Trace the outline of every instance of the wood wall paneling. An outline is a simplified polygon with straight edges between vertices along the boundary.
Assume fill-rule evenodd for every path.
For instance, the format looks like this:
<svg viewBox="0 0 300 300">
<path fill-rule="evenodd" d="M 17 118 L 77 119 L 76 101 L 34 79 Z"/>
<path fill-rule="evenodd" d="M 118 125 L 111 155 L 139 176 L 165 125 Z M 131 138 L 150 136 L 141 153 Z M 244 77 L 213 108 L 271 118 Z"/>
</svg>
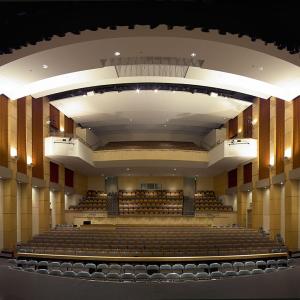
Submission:
<svg viewBox="0 0 300 300">
<path fill-rule="evenodd" d="M 0 95 L 0 165 L 6 167 L 8 167 L 8 157 L 9 153 L 8 140 L 8 99 L 4 95 Z"/>
<path fill-rule="evenodd" d="M 293 167 L 294 169 L 300 167 L 300 97 L 298 97 L 294 100 L 293 101 L 293 152 L 292 150 L 293 156 Z"/>
<path fill-rule="evenodd" d="M 236 187 L 237 185 L 237 169 L 234 169 L 228 172 L 228 188 Z"/>
<path fill-rule="evenodd" d="M 73 135 L 74 127 L 74 123 L 73 119 L 69 118 L 66 115 L 64 118 L 64 131 L 67 136 L 69 135 Z"/>
<path fill-rule="evenodd" d="M 229 120 L 228 134 L 228 138 L 231 139 L 237 136 L 238 134 L 238 117 L 236 117 L 234 118 Z"/>
<path fill-rule="evenodd" d="M 252 182 L 252 164 L 251 162 L 243 166 L 243 181 L 244 185 L 246 183 Z"/>
<path fill-rule="evenodd" d="M 33 165 L 32 170 L 32 176 L 35 177 L 43 179 L 44 177 L 43 154 L 43 103 L 42 99 L 33 99 L 32 102 L 32 161 Z"/>
<path fill-rule="evenodd" d="M 280 174 L 280 173 L 284 172 L 284 159 L 285 131 L 285 101 L 280 99 L 276 99 L 276 139 L 275 158 L 275 162 L 276 174 Z"/>
<path fill-rule="evenodd" d="M 50 161 L 50 182 L 59 183 L 59 165 L 55 163 Z"/>
<path fill-rule="evenodd" d="M 51 124 L 50 122 L 52 128 L 58 130 L 60 130 L 60 112 L 57 108 L 50 104 L 50 120 Z"/>
<path fill-rule="evenodd" d="M 22 173 L 27 174 L 27 160 L 26 141 L 26 97 L 17 100 L 17 153 L 18 157 L 17 164 L 17 171 Z"/>
<path fill-rule="evenodd" d="M 74 172 L 72 170 L 65 168 L 65 185 L 70 187 L 74 187 Z"/>
<path fill-rule="evenodd" d="M 270 150 L 270 99 L 265 100 L 260 98 L 259 103 L 259 180 L 262 179 L 268 178 L 269 176 Z"/>
<path fill-rule="evenodd" d="M 252 105 L 243 111 L 243 137 L 246 138 L 252 138 Z"/>
</svg>

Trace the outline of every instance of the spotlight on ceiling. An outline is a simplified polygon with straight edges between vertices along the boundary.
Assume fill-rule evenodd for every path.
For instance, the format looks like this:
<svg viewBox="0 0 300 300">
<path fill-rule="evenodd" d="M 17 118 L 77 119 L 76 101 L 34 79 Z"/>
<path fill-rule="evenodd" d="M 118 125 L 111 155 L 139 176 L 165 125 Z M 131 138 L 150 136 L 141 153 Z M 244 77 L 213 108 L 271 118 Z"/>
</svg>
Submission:
<svg viewBox="0 0 300 300">
<path fill-rule="evenodd" d="M 115 56 L 120 56 L 121 53 L 117 51 L 115 52 L 114 53 Z"/>
<path fill-rule="evenodd" d="M 196 55 L 197 54 L 193 52 L 192 54 L 191 52 L 191 57 L 195 57 Z"/>
<path fill-rule="evenodd" d="M 48 65 L 44 64 L 42 66 L 43 69 L 47 69 L 48 67 Z"/>
</svg>

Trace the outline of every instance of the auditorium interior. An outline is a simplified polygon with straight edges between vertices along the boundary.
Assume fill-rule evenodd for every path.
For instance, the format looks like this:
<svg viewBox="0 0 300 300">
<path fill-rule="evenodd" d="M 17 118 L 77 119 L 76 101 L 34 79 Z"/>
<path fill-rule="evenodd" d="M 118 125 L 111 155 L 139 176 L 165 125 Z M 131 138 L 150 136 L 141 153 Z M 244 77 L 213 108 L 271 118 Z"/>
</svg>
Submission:
<svg viewBox="0 0 300 300">
<path fill-rule="evenodd" d="M 0 299 L 8 299 L 111 299 L 250 299 L 299 298 L 300 250 L 300 36 L 295 5 L 290 1 L 275 1 L 271 6 L 257 1 L 208 1 L 150 1 L 143 5 L 137 1 L 61 2 L 0 4 L 4 16 L 1 20 L 0 69 Z"/>
</svg>

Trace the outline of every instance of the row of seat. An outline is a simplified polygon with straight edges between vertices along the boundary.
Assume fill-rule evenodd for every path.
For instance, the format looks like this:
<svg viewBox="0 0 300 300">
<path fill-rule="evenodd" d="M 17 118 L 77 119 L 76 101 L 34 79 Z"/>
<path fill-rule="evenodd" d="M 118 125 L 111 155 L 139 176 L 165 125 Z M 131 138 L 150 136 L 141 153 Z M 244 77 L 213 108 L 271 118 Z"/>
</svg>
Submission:
<svg viewBox="0 0 300 300">
<path fill-rule="evenodd" d="M 253 230 L 238 228 L 176 227 L 116 227 L 108 228 L 100 226 L 100 229 L 77 229 L 77 228 L 65 230 L 58 229 L 36 236 L 30 241 L 21 245 L 18 252 L 45 253 L 64 254 L 64 251 L 69 254 L 74 255 L 98 255 L 109 256 L 113 255 L 136 256 L 192 256 L 215 255 L 228 255 L 249 254 L 268 253 L 280 246 L 275 242 Z"/>
<path fill-rule="evenodd" d="M 259 269 L 263 270 L 271 268 L 272 269 L 280 269 L 288 267 L 292 262 L 291 260 L 283 259 L 273 260 L 275 259 L 264 260 L 240 262 L 239 261 L 232 263 L 227 262 L 221 263 L 214 262 L 209 264 L 205 263 L 196 264 L 190 263 L 184 265 L 179 263 L 173 264 L 174 265 L 166 264 L 159 265 L 151 264 L 147 265 L 143 264 L 139 264 L 135 265 L 126 263 L 122 265 L 114 263 L 110 264 L 101 263 L 97 265 L 93 263 L 85 263 L 77 262 L 73 263 L 69 262 L 63 262 L 43 261 L 18 259 L 9 259 L 8 263 L 14 267 L 21 267 L 24 269 L 30 268 L 35 269 L 41 269 L 66 271 L 73 271 L 75 272 L 86 271 L 90 273 L 99 272 L 106 274 L 109 273 L 115 273 L 119 274 L 128 273 L 136 274 L 145 273 L 151 275 L 155 273 L 161 273 L 165 275 L 171 273 L 175 273 L 179 274 L 186 273 L 190 273 L 195 274 L 204 272 L 209 273 L 218 271 L 224 273 L 231 271 L 237 272 L 244 270 L 252 271 L 255 269 Z"/>
<path fill-rule="evenodd" d="M 251 271 L 247 270 L 241 270 L 237 272 L 233 271 L 227 271 L 224 273 L 217 271 L 211 272 L 213 273 L 200 272 L 196 274 L 190 273 L 185 273 L 181 274 L 175 273 L 169 273 L 165 275 L 161 273 L 155 273 L 151 275 L 144 273 L 137 274 L 127 273 L 120 274 L 114 273 L 109 273 L 105 274 L 101 272 L 95 272 L 91 274 L 85 271 L 81 271 L 77 273 L 73 271 L 67 271 L 53 270 L 49 271 L 46 269 L 38 269 L 28 268 L 23 271 L 34 272 L 41 274 L 57 276 L 62 276 L 72 278 L 76 278 L 101 281 L 124 282 L 179 282 L 190 281 L 213 280 L 218 280 L 223 278 L 227 278 L 239 276 L 246 276 L 263 274 L 267 273 L 276 272 L 276 269 L 269 268 L 264 270 L 260 269 L 255 269 Z M 23 270 L 21 267 L 17 267 L 18 270 Z"/>
</svg>

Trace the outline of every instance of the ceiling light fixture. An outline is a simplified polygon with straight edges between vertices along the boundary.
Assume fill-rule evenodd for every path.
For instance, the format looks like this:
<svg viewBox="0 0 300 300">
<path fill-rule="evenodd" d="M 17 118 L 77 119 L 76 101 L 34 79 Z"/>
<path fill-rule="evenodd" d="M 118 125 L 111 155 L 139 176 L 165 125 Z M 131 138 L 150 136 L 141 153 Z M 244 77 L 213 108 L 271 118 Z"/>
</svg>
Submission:
<svg viewBox="0 0 300 300">
<path fill-rule="evenodd" d="M 87 91 L 87 96 L 92 96 L 96 93 L 93 91 L 89 91 L 88 93 Z"/>
<path fill-rule="evenodd" d="M 197 54 L 193 52 L 192 54 L 191 52 L 191 57 L 195 57 L 196 55 Z"/>
<path fill-rule="evenodd" d="M 116 56 L 120 56 L 121 53 L 117 51 L 113 54 Z"/>
<path fill-rule="evenodd" d="M 48 67 L 48 65 L 44 64 L 42 66 L 43 69 L 47 69 Z"/>
</svg>

